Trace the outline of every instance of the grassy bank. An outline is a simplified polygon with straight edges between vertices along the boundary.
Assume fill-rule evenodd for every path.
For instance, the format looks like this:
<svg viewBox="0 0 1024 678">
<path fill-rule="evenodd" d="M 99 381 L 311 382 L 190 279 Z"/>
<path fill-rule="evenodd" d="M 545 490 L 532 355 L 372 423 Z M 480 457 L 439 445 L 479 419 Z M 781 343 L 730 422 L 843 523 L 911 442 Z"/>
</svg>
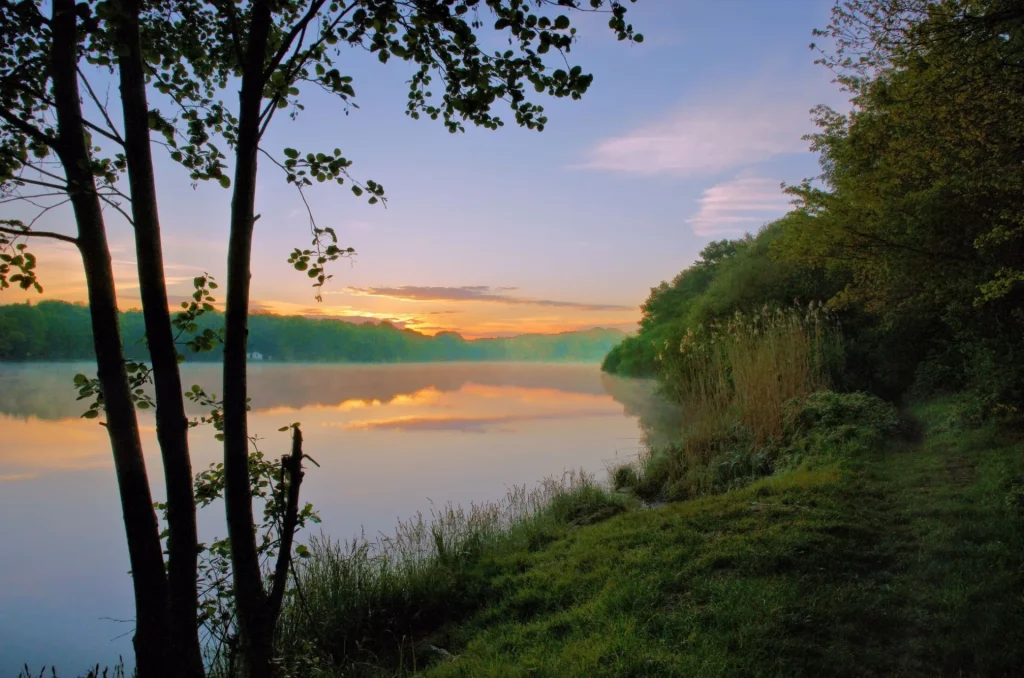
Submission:
<svg viewBox="0 0 1024 678">
<path fill-rule="evenodd" d="M 431 676 L 624 676 L 1021 675 L 1024 671 L 1024 650 L 1017 635 L 1024 626 L 1024 523 L 1021 512 L 1024 445 L 995 426 L 965 432 L 949 425 L 951 406 L 940 404 L 917 409 L 925 428 L 923 441 L 900 443 L 845 461 L 791 471 L 724 495 L 624 514 L 585 529 L 569 529 L 542 549 L 511 551 L 496 555 L 493 603 L 467 620 L 449 627 L 442 641 L 455 658 L 427 669 Z"/>
<path fill-rule="evenodd" d="M 290 632 L 292 661 L 304 652 L 303 675 L 555 676 L 889 676 L 1011 676 L 1024 674 L 1024 648 L 1015 640 L 1024 623 L 1024 450 L 1018 435 L 994 425 L 971 429 L 957 425 L 951 402 L 916 408 L 916 439 L 900 439 L 850 453 L 806 458 L 791 468 L 726 493 L 645 510 L 620 503 L 613 496 L 587 485 L 560 496 L 559 503 L 510 529 L 478 540 L 455 541 L 421 562 L 356 560 L 322 552 L 302 584 L 313 599 L 317 628 L 297 622 Z M 427 531 L 423 540 L 444 539 Z"/>
</svg>

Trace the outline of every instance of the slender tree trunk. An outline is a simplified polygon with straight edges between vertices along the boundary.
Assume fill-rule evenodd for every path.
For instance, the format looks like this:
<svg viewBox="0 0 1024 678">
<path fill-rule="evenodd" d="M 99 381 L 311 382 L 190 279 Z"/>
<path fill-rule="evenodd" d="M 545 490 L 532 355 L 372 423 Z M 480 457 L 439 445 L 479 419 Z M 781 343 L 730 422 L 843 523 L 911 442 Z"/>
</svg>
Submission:
<svg viewBox="0 0 1024 678">
<path fill-rule="evenodd" d="M 54 101 L 58 125 L 58 152 L 70 187 L 69 194 L 79 231 L 79 245 L 85 270 L 99 379 L 103 390 L 107 429 L 111 442 L 121 501 L 133 578 L 136 609 L 136 629 L 134 641 L 139 678 L 164 675 L 167 666 L 163 651 L 167 630 L 167 584 L 156 516 L 153 505 L 136 417 L 128 382 L 121 340 L 112 266 L 101 207 L 89 162 L 89 148 L 84 130 L 77 78 L 77 38 L 74 0 L 53 0 L 53 44 L 51 57 Z"/>
<path fill-rule="evenodd" d="M 262 580 L 255 538 L 248 468 L 246 354 L 252 237 L 255 219 L 255 192 L 261 103 L 263 99 L 264 71 L 271 14 L 267 0 L 256 0 L 253 4 L 240 96 L 239 131 L 236 146 L 236 161 L 228 253 L 228 281 L 225 318 L 225 338 L 223 359 L 225 499 L 227 523 L 231 546 L 234 586 L 240 632 L 247 674 L 252 678 L 270 677 L 273 628 Z"/>
<path fill-rule="evenodd" d="M 192 471 L 188 441 L 188 428 L 165 281 L 159 218 L 148 121 L 148 106 L 139 29 L 139 0 L 121 0 L 118 19 L 117 38 L 122 50 L 118 63 L 122 106 L 125 129 L 125 148 L 134 224 L 138 273 L 148 347 L 152 363 L 156 398 L 156 430 L 164 467 L 168 518 L 168 543 L 169 610 L 175 675 L 203 677 L 204 671 L 198 632 L 197 553 L 197 533 Z"/>
</svg>

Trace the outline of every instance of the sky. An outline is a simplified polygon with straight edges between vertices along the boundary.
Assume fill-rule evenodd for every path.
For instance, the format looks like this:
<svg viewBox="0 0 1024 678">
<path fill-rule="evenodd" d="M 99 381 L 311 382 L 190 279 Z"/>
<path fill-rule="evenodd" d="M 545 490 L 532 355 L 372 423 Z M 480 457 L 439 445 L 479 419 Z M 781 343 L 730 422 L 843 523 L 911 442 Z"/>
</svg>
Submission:
<svg viewBox="0 0 1024 678">
<path fill-rule="evenodd" d="M 345 71 L 352 76 L 359 108 L 346 112 L 326 94 L 309 91 L 297 121 L 277 117 L 263 145 L 278 155 L 284 147 L 329 152 L 338 147 L 353 162 L 352 175 L 383 184 L 388 206 L 369 206 L 346 188 L 327 183 L 305 190 L 319 226 L 332 226 L 357 256 L 335 263 L 319 304 L 308 278 L 285 263 L 290 250 L 309 246 L 309 220 L 300 196 L 268 161 L 260 164 L 251 299 L 251 310 L 376 322 L 384 320 L 430 334 L 448 330 L 475 337 L 607 327 L 633 330 L 650 289 L 690 265 L 707 242 L 752 231 L 787 212 L 790 203 L 779 187 L 818 174 L 817 160 L 801 137 L 814 130 L 810 109 L 819 103 L 842 107 L 844 98 L 827 70 L 814 64 L 811 30 L 827 24 L 830 0 L 641 0 L 629 6 L 628 20 L 646 37 L 642 44 L 619 43 L 599 15 L 575 14 L 580 37 L 569 58 L 596 77 L 581 101 L 539 98 L 550 121 L 542 133 L 516 128 L 512 114 L 499 111 L 507 124 L 498 131 L 469 128 L 465 134 L 451 135 L 440 122 L 409 119 L 404 112 L 411 67 L 396 60 L 386 65 L 356 50 Z M 172 300 L 189 295 L 192 277 L 205 271 L 224 281 L 230 193 L 214 184 L 192 185 L 179 167 L 158 152 L 156 161 L 166 269 Z M 0 303 L 45 299 L 85 300 L 81 260 L 70 245 L 36 242 L 43 296 L 6 289 Z M 131 228 L 110 209 L 106 211 L 120 308 L 139 307 Z M 70 209 L 49 211 L 34 227 L 74 234 Z M 0 205 L 0 218 L 28 218 L 27 206 Z M 97 87 L 116 102 L 116 86 L 99 81 Z"/>
</svg>

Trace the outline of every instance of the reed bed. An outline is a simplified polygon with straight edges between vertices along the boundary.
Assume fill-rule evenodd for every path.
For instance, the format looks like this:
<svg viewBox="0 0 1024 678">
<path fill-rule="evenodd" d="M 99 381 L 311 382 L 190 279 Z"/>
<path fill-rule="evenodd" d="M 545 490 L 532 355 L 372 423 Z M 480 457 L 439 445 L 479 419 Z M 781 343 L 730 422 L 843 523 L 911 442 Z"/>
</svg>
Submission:
<svg viewBox="0 0 1024 678">
<path fill-rule="evenodd" d="M 684 413 L 679 443 L 643 454 L 638 466 L 636 490 L 642 495 L 681 499 L 726 489 L 773 470 L 775 453 L 785 437 L 786 403 L 829 387 L 829 376 L 841 355 L 838 327 L 828 311 L 814 301 L 806 307 L 772 308 L 766 306 L 755 313 L 736 313 L 727 320 L 688 330 L 677 346 L 665 344 L 659 358 L 661 384 L 666 395 L 682 405 Z"/>
</svg>

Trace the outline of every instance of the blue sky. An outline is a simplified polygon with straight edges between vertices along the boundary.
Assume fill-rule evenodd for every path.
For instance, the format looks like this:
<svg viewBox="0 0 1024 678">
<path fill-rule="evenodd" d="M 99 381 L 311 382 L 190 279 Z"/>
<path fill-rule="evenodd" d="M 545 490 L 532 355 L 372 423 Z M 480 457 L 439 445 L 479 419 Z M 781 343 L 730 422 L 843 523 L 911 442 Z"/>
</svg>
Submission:
<svg viewBox="0 0 1024 678">
<path fill-rule="evenodd" d="M 629 7 L 629 20 L 646 38 L 639 46 L 618 42 L 598 15 L 575 15 L 580 37 L 570 58 L 596 77 L 582 101 L 543 100 L 550 122 L 542 134 L 516 128 L 511 114 L 499 132 L 475 129 L 453 136 L 438 122 L 409 119 L 404 112 L 410 67 L 401 62 L 380 65 L 374 57 L 353 51 L 350 67 L 359 107 L 347 114 L 328 96 L 310 92 L 298 121 L 277 117 L 264 146 L 278 152 L 286 146 L 328 152 L 337 147 L 354 162 L 353 175 L 383 183 L 389 198 L 388 209 L 364 204 L 346 189 L 326 184 L 306 191 L 319 223 L 335 227 L 343 243 L 358 249 L 355 262 L 337 264 L 321 305 L 316 303 L 307 279 L 284 263 L 289 250 L 308 244 L 308 221 L 300 199 L 273 165 L 260 163 L 252 298 L 255 309 L 367 319 L 391 319 L 428 332 L 451 329 L 475 336 L 607 326 L 632 327 L 650 287 L 684 269 L 708 241 L 753 230 L 788 210 L 778 183 L 798 181 L 819 171 L 801 136 L 813 129 L 808 110 L 818 103 L 842 105 L 844 98 L 808 47 L 812 29 L 826 24 L 831 3 L 817 0 L 643 0 Z M 203 270 L 223 276 L 230 192 L 208 184 L 194 189 L 170 160 L 158 159 L 158 173 L 168 272 L 174 294 L 185 295 L 192 275 Z M 80 265 L 70 250 L 40 247 L 46 298 L 84 299 Z M 110 227 L 122 308 L 137 303 L 130 231 L 111 216 Z M 38 225 L 71 231 L 67 213 L 56 212 Z M 6 292 L 4 302 L 24 298 Z"/>
</svg>

